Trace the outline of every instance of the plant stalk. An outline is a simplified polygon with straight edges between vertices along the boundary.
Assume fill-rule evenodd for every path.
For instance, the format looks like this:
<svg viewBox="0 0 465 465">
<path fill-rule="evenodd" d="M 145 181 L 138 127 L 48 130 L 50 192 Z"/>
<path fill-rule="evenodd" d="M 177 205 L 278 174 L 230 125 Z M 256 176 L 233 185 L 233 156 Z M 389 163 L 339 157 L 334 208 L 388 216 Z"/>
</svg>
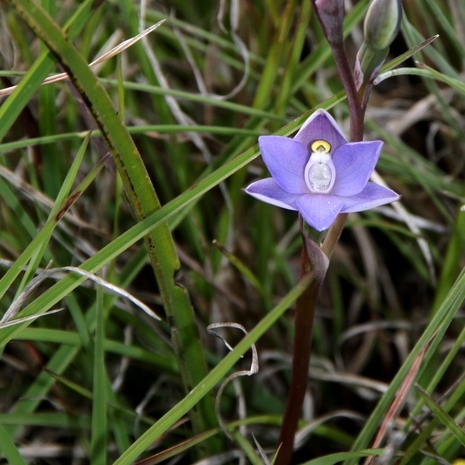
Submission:
<svg viewBox="0 0 465 465">
<path fill-rule="evenodd" d="M 326 274 L 328 262 L 322 255 L 317 245 L 306 239 L 303 232 L 303 243 L 301 255 L 301 268 L 300 281 L 313 274 L 313 278 L 309 286 L 299 297 L 296 302 L 295 319 L 295 337 L 290 390 L 281 428 L 279 443 L 279 449 L 275 465 L 288 465 L 292 457 L 295 433 L 297 429 L 305 396 L 307 391 L 308 377 L 311 349 L 313 323 L 315 310 L 322 283 Z M 319 253 L 315 253 L 317 248 Z"/>
</svg>

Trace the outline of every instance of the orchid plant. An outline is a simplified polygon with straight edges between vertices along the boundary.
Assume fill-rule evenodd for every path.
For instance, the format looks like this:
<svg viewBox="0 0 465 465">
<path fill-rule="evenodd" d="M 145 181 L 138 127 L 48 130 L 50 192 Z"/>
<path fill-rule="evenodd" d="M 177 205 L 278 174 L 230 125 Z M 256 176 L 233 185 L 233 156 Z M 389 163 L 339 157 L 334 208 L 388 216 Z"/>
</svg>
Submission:
<svg viewBox="0 0 465 465">
<path fill-rule="evenodd" d="M 293 138 L 274 136 L 260 136 L 259 145 L 263 160 L 272 177 L 253 182 L 245 189 L 246 193 L 264 202 L 290 210 L 298 211 L 302 220 L 318 232 L 328 230 L 322 245 L 315 243 L 306 233 L 301 222 L 303 245 L 301 259 L 301 278 L 312 276 L 307 290 L 296 301 L 294 352 L 290 390 L 281 429 L 280 440 L 276 461 L 276 465 L 288 465 L 291 461 L 295 434 L 306 390 L 311 347 L 311 338 L 314 312 L 321 286 L 325 277 L 330 258 L 340 236 L 348 213 L 366 210 L 398 200 L 400 196 L 388 188 L 369 182 L 379 157 L 383 145 L 382 141 L 363 141 L 364 115 L 374 81 L 389 51 L 389 47 L 399 31 L 402 8 L 401 0 L 372 0 L 368 9 L 364 26 L 365 39 L 357 56 L 353 73 L 344 48 L 343 35 L 344 0 L 312 0 L 313 6 L 333 54 L 347 97 L 350 115 L 350 143 L 345 137 L 335 121 L 327 111 L 321 108 L 312 114 Z"/>
</svg>

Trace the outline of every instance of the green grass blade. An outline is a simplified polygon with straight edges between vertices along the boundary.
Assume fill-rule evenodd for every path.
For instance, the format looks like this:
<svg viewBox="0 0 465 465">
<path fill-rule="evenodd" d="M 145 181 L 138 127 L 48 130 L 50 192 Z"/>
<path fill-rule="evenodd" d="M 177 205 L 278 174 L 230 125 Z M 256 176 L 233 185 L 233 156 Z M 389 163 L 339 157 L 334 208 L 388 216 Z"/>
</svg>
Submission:
<svg viewBox="0 0 465 465">
<path fill-rule="evenodd" d="M 0 427 L 0 435 L 1 453 L 6 459 L 8 464 L 23 465 L 27 465 L 26 461 L 24 460 L 8 434 L 1 424 Z"/>
<path fill-rule="evenodd" d="M 320 457 L 304 463 L 301 465 L 332 465 L 338 463 L 351 459 L 351 460 L 360 459 L 364 457 L 376 456 L 380 455 L 384 453 L 384 449 L 366 449 L 366 450 L 350 452 L 344 452 L 332 454 L 328 456 Z"/>
<path fill-rule="evenodd" d="M 426 404 L 436 416 L 446 427 L 459 441 L 465 448 L 465 434 L 462 430 L 448 414 L 430 397 L 426 391 L 419 386 L 415 386 L 417 390 Z"/>
<path fill-rule="evenodd" d="M 135 135 L 140 134 L 144 134 L 152 132 L 164 134 L 176 134 L 186 132 L 193 132 L 224 135 L 229 135 L 252 136 L 257 137 L 264 134 L 263 130 L 246 129 L 227 127 L 202 125 L 200 126 L 166 125 L 161 125 L 127 126 L 128 133 Z M 56 134 L 48 136 L 33 138 L 29 138 L 21 140 L 0 144 L 0 151 L 4 152 L 15 149 L 63 141 L 86 137 L 89 131 L 84 132 L 73 132 Z M 90 131 L 91 137 L 100 137 L 100 130 Z"/>
<path fill-rule="evenodd" d="M 103 302 L 103 290 L 101 286 L 97 286 L 97 314 L 95 335 L 94 350 L 93 387 L 92 431 L 91 442 L 91 460 L 92 464 L 101 465 L 106 465 L 107 443 L 107 432 L 106 391 L 107 379 L 106 375 L 105 356 L 104 342 L 105 336 L 105 310 Z"/>
</svg>

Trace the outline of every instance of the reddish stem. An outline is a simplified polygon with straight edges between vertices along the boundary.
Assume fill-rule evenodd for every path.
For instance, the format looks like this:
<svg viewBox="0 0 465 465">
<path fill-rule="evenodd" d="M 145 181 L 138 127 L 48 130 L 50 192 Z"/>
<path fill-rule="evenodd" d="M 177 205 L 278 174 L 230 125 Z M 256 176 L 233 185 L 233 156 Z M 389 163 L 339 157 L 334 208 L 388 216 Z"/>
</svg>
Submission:
<svg viewBox="0 0 465 465">
<path fill-rule="evenodd" d="M 306 246 L 304 241 L 301 256 L 301 279 L 310 273 L 314 273 L 314 278 L 309 286 L 296 302 L 295 319 L 295 336 L 290 389 L 282 424 L 279 442 L 280 446 L 275 465 L 288 465 L 292 457 L 295 433 L 297 429 L 303 403 L 307 389 L 312 337 L 312 332 L 315 310 L 321 286 L 327 269 L 314 269 L 315 264 L 309 262 Z"/>
<path fill-rule="evenodd" d="M 357 91 L 353 77 L 353 74 L 346 55 L 343 43 L 338 44 L 330 44 L 338 69 L 341 80 L 347 95 L 350 117 L 350 138 L 351 142 L 354 142 L 363 140 L 364 122 L 364 109 L 363 109 L 360 101 L 360 97 Z"/>
</svg>

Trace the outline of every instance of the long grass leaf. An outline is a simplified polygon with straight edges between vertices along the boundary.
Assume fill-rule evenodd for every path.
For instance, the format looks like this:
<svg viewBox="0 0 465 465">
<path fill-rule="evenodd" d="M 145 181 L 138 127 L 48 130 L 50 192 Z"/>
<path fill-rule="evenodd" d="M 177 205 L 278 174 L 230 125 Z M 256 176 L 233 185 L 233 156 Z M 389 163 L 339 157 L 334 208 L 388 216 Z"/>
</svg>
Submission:
<svg viewBox="0 0 465 465">
<path fill-rule="evenodd" d="M 0 438 L 1 450 L 0 454 L 4 456 L 9 464 L 22 465 L 27 465 L 26 461 L 22 457 L 19 451 L 15 445 L 5 429 L 0 424 Z"/>
<path fill-rule="evenodd" d="M 97 315 L 94 347 L 93 386 L 92 431 L 91 442 L 91 458 L 92 464 L 99 465 L 106 465 L 107 441 L 106 380 L 105 353 L 104 347 L 105 331 L 105 310 L 103 300 L 103 290 L 101 286 L 97 286 Z"/>
</svg>

